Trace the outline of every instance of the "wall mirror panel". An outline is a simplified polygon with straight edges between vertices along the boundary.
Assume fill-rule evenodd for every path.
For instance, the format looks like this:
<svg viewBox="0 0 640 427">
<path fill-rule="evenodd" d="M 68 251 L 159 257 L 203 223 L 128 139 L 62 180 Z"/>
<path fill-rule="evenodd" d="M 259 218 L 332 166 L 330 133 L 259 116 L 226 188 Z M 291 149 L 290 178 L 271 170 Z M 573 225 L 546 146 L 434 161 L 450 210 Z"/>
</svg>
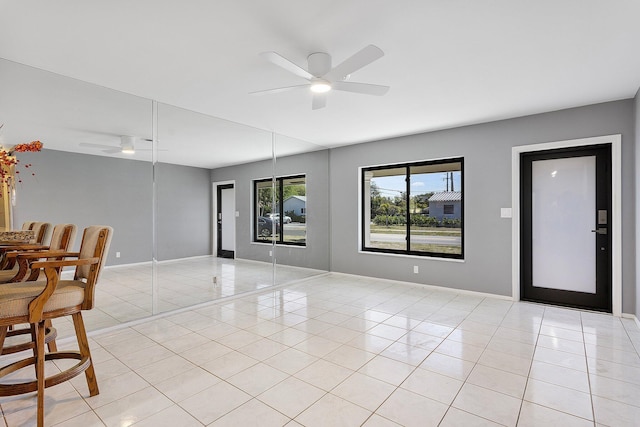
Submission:
<svg viewBox="0 0 640 427">
<path fill-rule="evenodd" d="M 74 223 L 78 230 L 73 249 L 79 250 L 83 229 L 90 225 L 111 225 L 115 230 L 105 269 L 96 291 L 97 307 L 86 314 L 87 329 L 95 330 L 146 317 L 152 314 L 152 271 L 151 267 L 153 170 L 150 152 L 140 151 L 133 154 L 122 153 L 123 135 L 146 140 L 152 138 L 152 104 L 149 100 L 0 59 L 0 124 L 4 124 L 0 132 L 4 149 L 9 150 L 17 144 L 38 140 L 44 144 L 41 152 L 14 153 L 18 161 L 14 197 L 10 202 L 11 222 L 7 228 L 20 228 L 24 221 L 40 221 L 55 224 Z M 61 337 L 71 332 L 72 324 L 56 324 Z"/>
<path fill-rule="evenodd" d="M 76 224 L 79 232 L 73 250 L 79 249 L 83 228 L 95 224 L 113 225 L 115 231 L 109 255 L 97 290 L 96 307 L 85 315 L 88 330 L 103 329 L 156 314 L 314 276 L 329 269 L 328 238 L 328 151 L 320 146 L 168 105 L 0 59 L 0 142 L 7 152 L 17 144 L 40 140 L 43 144 L 42 151 L 13 153 L 19 162 L 3 200 L 7 229 L 18 229 L 26 221 Z M 267 179 L 271 192 L 262 210 L 255 211 L 254 182 Z M 257 222 L 264 217 L 272 225 L 266 241 L 256 242 Z M 72 324 L 56 324 L 61 337 L 72 334 Z M 283 190 L 277 196 L 275 176 L 283 179 Z"/>
<path fill-rule="evenodd" d="M 314 178 L 312 189 L 317 196 L 313 206 L 320 205 L 319 211 L 328 210 L 328 152 L 325 148 L 301 140 L 266 132 L 262 135 L 269 142 L 266 146 L 270 150 L 269 156 L 259 156 L 250 153 L 251 139 L 262 141 L 262 137 L 257 138 L 257 134 L 246 140 L 246 146 L 249 150 L 243 161 L 215 167 L 211 170 L 211 180 L 213 184 L 213 208 L 215 223 L 219 226 L 220 219 L 225 223 L 225 190 L 235 201 L 235 211 L 231 210 L 226 217 L 233 216 L 235 223 L 234 245 L 225 247 L 224 228 L 214 227 L 213 253 L 231 272 L 231 264 L 235 269 L 235 292 L 245 292 L 288 283 L 320 274 L 328 271 L 328 213 L 313 223 L 313 231 L 307 228 L 305 207 L 297 206 L 298 216 L 279 216 L 278 184 L 282 177 L 278 174 L 278 170 L 288 170 L 285 182 L 288 197 L 293 189 L 303 205 L 307 190 L 305 178 L 308 174 Z M 231 246 L 235 262 L 223 261 Z M 322 236 L 310 245 L 305 242 L 310 232 L 313 237 Z M 245 140 L 239 139 L 240 146 L 244 148 Z M 226 187 L 233 184 L 233 192 Z M 272 263 L 276 268 L 269 272 Z M 260 144 L 260 150 L 266 147 Z"/>
<path fill-rule="evenodd" d="M 329 270 L 329 151 L 324 147 L 305 141 L 281 135 L 275 135 L 275 151 L 274 171 L 275 181 L 273 210 L 269 213 L 276 223 L 276 280 L 281 283 L 315 275 Z"/>
<path fill-rule="evenodd" d="M 273 277 L 273 265 L 270 259 L 258 260 L 246 254 L 245 243 L 249 242 L 250 221 L 249 194 L 250 181 L 236 175 L 216 179 L 218 170 L 234 170 L 257 162 L 272 163 L 272 136 L 268 132 L 165 104 L 158 103 L 157 160 L 156 165 L 157 207 L 156 211 L 157 279 L 155 296 L 158 312 L 173 310 L 271 286 Z"/>
</svg>

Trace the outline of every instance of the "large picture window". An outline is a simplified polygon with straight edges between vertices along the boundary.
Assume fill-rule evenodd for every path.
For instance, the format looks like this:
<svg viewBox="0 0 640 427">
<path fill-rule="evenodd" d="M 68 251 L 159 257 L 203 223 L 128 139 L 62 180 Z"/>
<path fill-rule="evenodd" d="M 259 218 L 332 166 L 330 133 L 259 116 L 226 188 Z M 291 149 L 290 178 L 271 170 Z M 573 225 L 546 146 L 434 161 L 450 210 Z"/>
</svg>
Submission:
<svg viewBox="0 0 640 427">
<path fill-rule="evenodd" d="M 363 168 L 361 177 L 362 201 L 362 238 L 361 247 L 363 251 L 454 258 L 463 259 L 464 223 L 463 158 L 449 159 L 380 166 Z"/>
<path fill-rule="evenodd" d="M 254 242 L 275 242 L 279 244 L 296 245 L 306 246 L 306 178 L 303 174 L 298 176 L 279 177 L 274 180 L 268 179 L 254 181 Z"/>
</svg>

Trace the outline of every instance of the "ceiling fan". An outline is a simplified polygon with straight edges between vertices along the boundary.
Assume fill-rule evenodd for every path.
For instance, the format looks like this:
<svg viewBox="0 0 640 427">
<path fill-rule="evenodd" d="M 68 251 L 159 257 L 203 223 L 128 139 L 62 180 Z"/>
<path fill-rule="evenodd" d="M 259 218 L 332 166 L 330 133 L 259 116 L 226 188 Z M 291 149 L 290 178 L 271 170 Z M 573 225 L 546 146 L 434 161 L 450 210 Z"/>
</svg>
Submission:
<svg viewBox="0 0 640 427">
<path fill-rule="evenodd" d="M 332 69 L 331 58 L 329 54 L 320 52 L 310 54 L 307 59 L 308 65 L 306 70 L 275 52 L 265 52 L 260 55 L 267 60 L 298 76 L 308 80 L 307 84 L 284 87 L 253 92 L 250 94 L 267 94 L 303 88 L 309 88 L 312 93 L 312 109 L 316 110 L 326 106 L 327 93 L 332 90 L 336 90 L 371 95 L 382 96 L 389 90 L 388 86 L 360 83 L 347 81 L 351 74 L 382 57 L 385 53 L 375 45 L 368 45 Z"/>
<path fill-rule="evenodd" d="M 151 142 L 151 139 L 145 139 L 133 136 L 123 135 L 120 138 L 120 145 L 116 146 L 103 144 L 85 143 L 80 143 L 79 146 L 101 149 L 104 153 L 113 154 L 117 153 L 130 154 L 135 154 L 136 151 L 151 151 L 151 148 L 136 148 L 136 143 L 140 141 Z M 167 151 L 165 150 L 159 149 L 159 151 Z"/>
</svg>

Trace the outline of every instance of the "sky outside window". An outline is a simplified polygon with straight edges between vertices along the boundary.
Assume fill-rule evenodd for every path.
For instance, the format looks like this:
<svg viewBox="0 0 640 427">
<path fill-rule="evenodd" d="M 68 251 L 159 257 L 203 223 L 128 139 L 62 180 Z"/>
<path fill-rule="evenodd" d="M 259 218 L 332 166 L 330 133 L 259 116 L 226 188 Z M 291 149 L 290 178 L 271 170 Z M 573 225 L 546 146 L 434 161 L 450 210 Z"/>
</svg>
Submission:
<svg viewBox="0 0 640 427">
<path fill-rule="evenodd" d="M 436 172 L 438 173 L 418 174 L 411 175 L 411 191 L 412 195 L 421 194 L 432 192 L 442 192 L 447 190 L 446 175 L 444 172 Z M 382 196 L 391 197 L 400 196 L 400 192 L 406 192 L 405 175 L 396 175 L 398 176 L 376 177 L 373 178 Z M 453 172 L 454 184 L 454 189 L 459 192 L 461 188 L 461 172 Z"/>
</svg>

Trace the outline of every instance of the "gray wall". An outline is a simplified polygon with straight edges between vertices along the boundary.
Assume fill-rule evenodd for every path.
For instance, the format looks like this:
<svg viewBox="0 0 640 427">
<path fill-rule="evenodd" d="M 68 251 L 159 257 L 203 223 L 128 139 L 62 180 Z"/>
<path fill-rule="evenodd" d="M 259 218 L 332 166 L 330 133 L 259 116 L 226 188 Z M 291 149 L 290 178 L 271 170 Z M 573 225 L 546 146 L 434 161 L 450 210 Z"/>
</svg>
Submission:
<svg viewBox="0 0 640 427">
<path fill-rule="evenodd" d="M 77 224 L 79 232 L 75 247 L 79 248 L 82 228 L 94 224 L 104 224 L 114 227 L 114 235 L 106 265 L 125 264 L 150 261 L 152 250 L 152 188 L 153 172 L 151 163 L 50 150 L 44 150 L 39 153 L 20 153 L 19 158 L 21 164 L 31 163 L 35 177 L 25 174 L 25 167 L 20 167 L 24 182 L 17 187 L 17 204 L 14 211 L 14 224 L 17 228 L 26 220 L 46 221 L 53 224 L 66 222 Z M 158 193 L 158 243 L 160 260 L 210 254 L 210 195 L 209 170 L 203 169 L 160 164 L 157 171 Z M 116 252 L 122 253 L 120 258 L 115 257 Z"/>
<path fill-rule="evenodd" d="M 638 314 L 640 309 L 640 282 L 636 278 L 636 260 L 640 261 L 640 242 L 636 253 L 635 224 L 640 221 L 640 208 L 636 217 L 635 184 L 640 185 L 640 170 L 636 173 L 635 164 L 640 162 L 640 99 L 636 98 L 519 118 L 350 146 L 277 159 L 276 176 L 306 174 L 308 202 L 307 248 L 277 246 L 277 263 L 511 296 L 511 219 L 500 219 L 500 207 L 511 207 L 511 150 L 514 146 L 611 134 L 622 134 L 623 312 Z M 358 167 L 362 166 L 459 156 L 465 157 L 465 261 L 456 261 L 358 253 Z M 81 227 L 101 223 L 112 225 L 116 229 L 108 265 L 149 261 L 151 252 L 152 168 L 149 163 L 45 150 L 40 153 L 20 153 L 21 163 L 32 163 L 36 178 L 23 174 L 23 183 L 19 185 L 15 221 L 16 226 L 27 220 L 46 220 L 53 223 L 72 222 Z M 159 260 L 211 254 L 211 182 L 236 181 L 236 210 L 241 212 L 236 224 L 237 258 L 270 261 L 270 245 L 251 242 L 252 180 L 271 176 L 274 167 L 271 160 L 208 171 L 203 169 L 161 164 L 157 169 L 158 194 Z M 413 274 L 413 265 L 420 265 L 420 274 Z M 115 260 L 116 250 L 123 255 Z"/>
<path fill-rule="evenodd" d="M 306 174 L 307 212 L 307 247 L 278 245 L 276 249 L 276 261 L 280 264 L 325 270 L 329 270 L 329 174 L 329 150 L 323 150 L 294 156 L 277 158 L 275 174 L 279 176 Z M 211 172 L 211 182 L 235 181 L 236 210 L 241 214 L 236 220 L 236 258 L 270 262 L 269 250 L 273 247 L 269 244 L 252 242 L 252 184 L 254 180 L 271 177 L 273 173 L 273 164 L 271 160 L 216 169 Z"/>
<path fill-rule="evenodd" d="M 208 255 L 212 254 L 212 195 L 210 181 L 210 169 L 199 168 L 160 163 L 157 167 L 156 173 L 157 191 L 157 213 L 158 229 L 157 244 L 159 260 L 169 260 L 195 256 Z"/>
<path fill-rule="evenodd" d="M 637 194 L 638 189 L 640 189 L 640 89 L 639 89 L 634 99 L 635 140 L 635 183 L 634 194 Z M 636 317 L 640 318 L 640 274 L 636 273 L 636 285 L 635 289 L 636 293 L 635 313 Z M 636 259 L 635 263 L 636 267 L 640 264 L 640 239 L 637 238 L 637 232 L 632 234 L 636 237 Z M 640 226 L 640 198 L 636 197 L 636 231 Z"/>
<path fill-rule="evenodd" d="M 511 220 L 500 218 L 500 207 L 511 207 L 511 153 L 514 146 L 612 134 L 622 134 L 623 296 L 623 312 L 635 313 L 635 254 L 634 131 L 633 100 L 619 101 L 495 122 L 403 137 L 333 149 L 330 152 L 331 176 L 330 184 L 331 206 L 331 271 L 378 277 L 510 296 L 512 292 L 511 231 Z M 358 167 L 391 163 L 464 156 L 465 162 L 465 262 L 422 258 L 401 257 L 358 252 Z M 420 265 L 419 274 L 413 274 L 413 265 Z"/>
</svg>

